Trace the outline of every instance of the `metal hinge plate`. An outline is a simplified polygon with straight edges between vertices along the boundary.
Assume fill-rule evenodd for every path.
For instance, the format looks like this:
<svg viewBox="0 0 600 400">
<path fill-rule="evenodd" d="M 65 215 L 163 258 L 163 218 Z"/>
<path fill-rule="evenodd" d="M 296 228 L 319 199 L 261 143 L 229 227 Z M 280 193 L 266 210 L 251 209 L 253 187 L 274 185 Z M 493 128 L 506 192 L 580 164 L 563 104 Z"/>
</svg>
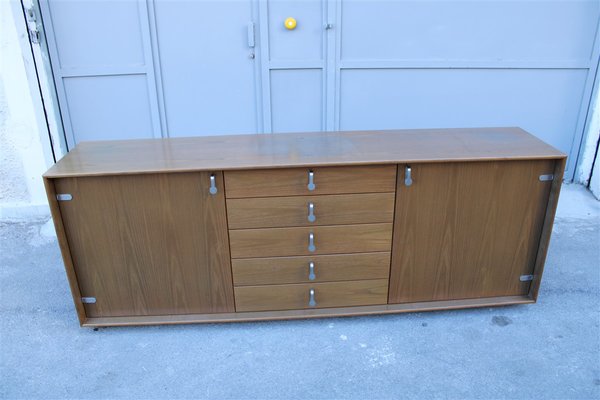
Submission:
<svg viewBox="0 0 600 400">
<path fill-rule="evenodd" d="M 72 199 L 72 195 L 70 194 L 57 194 L 56 197 L 57 200 L 60 201 L 71 201 Z"/>
<path fill-rule="evenodd" d="M 87 304 L 92 304 L 96 303 L 96 298 L 94 297 L 82 297 L 81 299 L 82 303 Z"/>
<path fill-rule="evenodd" d="M 540 175 L 539 178 L 540 181 L 552 181 L 554 179 L 554 175 L 552 174 L 543 174 L 545 175 Z"/>
<path fill-rule="evenodd" d="M 534 277 L 534 275 L 521 275 L 520 277 L 520 281 L 523 282 L 532 281 Z"/>
</svg>

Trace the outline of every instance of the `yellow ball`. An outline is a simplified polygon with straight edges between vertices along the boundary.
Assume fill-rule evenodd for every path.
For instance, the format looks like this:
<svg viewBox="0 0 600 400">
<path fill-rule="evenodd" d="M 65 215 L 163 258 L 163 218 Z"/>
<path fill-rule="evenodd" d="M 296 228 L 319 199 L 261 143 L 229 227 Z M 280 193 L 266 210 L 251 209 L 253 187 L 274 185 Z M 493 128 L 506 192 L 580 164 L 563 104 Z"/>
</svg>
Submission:
<svg viewBox="0 0 600 400">
<path fill-rule="evenodd" d="M 288 30 L 292 30 L 296 28 L 297 23 L 295 19 L 291 17 L 289 17 L 284 21 L 284 25 Z"/>
</svg>

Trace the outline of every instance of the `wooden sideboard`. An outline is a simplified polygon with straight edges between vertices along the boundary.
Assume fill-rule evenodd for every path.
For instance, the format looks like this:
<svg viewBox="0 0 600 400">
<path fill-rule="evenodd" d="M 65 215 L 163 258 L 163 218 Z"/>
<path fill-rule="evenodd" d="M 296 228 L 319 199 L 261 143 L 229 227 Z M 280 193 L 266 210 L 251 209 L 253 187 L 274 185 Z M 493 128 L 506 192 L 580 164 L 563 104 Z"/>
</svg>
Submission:
<svg viewBox="0 0 600 400">
<path fill-rule="evenodd" d="M 459 129 L 331 132 L 251 135 L 81 143 L 43 176 L 77 314 L 82 326 L 104 326 L 241 321 L 376 314 L 492 306 L 536 302 L 567 156 L 519 128 Z"/>
</svg>

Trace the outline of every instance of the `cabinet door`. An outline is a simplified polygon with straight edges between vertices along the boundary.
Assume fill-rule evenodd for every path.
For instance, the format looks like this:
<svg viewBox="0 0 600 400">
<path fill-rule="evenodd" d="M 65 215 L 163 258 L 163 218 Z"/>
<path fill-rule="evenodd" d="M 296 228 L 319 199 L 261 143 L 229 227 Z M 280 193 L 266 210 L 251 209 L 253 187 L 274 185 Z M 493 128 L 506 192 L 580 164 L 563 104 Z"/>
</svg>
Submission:
<svg viewBox="0 0 600 400">
<path fill-rule="evenodd" d="M 549 160 L 424 164 L 412 165 L 412 185 L 405 186 L 405 166 L 399 167 L 389 298 L 389 303 L 396 303 L 518 295 L 528 294 L 530 282 L 520 282 L 520 275 L 532 274 L 552 181 L 540 181 L 539 175 L 554 173 L 554 161 Z"/>
<path fill-rule="evenodd" d="M 56 192 L 72 194 L 72 201 L 60 201 L 60 209 L 82 297 L 94 297 L 97 302 L 85 305 L 87 317 L 183 314 L 194 313 L 234 312 L 234 305 L 224 198 L 221 173 L 215 174 L 218 193 L 210 195 L 210 172 L 66 178 L 56 179 L 55 184 Z"/>
</svg>

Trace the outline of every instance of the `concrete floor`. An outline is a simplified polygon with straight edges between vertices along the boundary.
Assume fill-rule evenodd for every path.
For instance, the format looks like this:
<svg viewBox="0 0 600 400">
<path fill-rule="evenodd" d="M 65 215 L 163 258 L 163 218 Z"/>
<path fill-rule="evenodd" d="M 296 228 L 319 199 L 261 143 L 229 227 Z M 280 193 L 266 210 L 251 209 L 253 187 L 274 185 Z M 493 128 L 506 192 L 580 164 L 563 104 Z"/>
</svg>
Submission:
<svg viewBox="0 0 600 400">
<path fill-rule="evenodd" d="M 564 186 L 538 304 L 533 305 L 382 316 L 274 322 L 102 329 L 96 331 L 78 326 L 57 243 L 45 221 L 0 224 L 0 309 L 0 397 L 5 399 L 22 398 L 338 398 L 461 398 L 598 399 L 600 395 L 600 203 L 579 185 Z"/>
</svg>

